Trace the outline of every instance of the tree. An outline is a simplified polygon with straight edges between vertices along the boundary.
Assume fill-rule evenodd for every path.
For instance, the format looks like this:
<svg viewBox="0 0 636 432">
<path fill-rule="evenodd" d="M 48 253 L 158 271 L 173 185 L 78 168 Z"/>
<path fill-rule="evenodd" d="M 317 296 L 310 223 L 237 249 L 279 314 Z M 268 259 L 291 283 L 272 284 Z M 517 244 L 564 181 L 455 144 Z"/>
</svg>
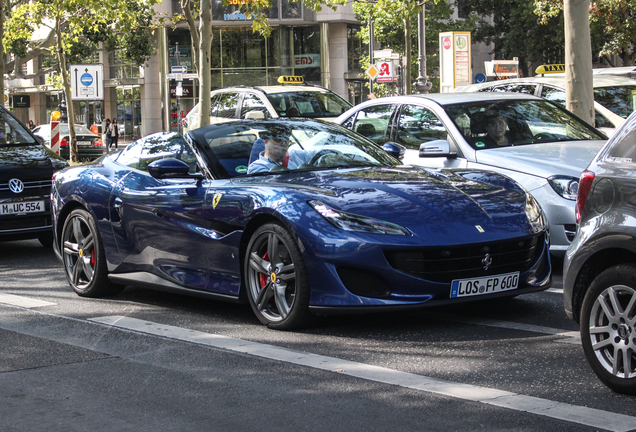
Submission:
<svg viewBox="0 0 636 432">
<path fill-rule="evenodd" d="M 613 66 L 609 55 L 618 55 L 625 66 L 633 65 L 636 60 L 636 53 L 634 49 L 636 42 L 636 0 L 594 0 L 589 9 L 589 18 L 593 52 L 603 57 Z M 534 0 L 535 12 L 539 17 L 540 21 L 545 24 L 548 20 L 557 16 L 562 13 L 564 5 L 562 0 Z"/>
<path fill-rule="evenodd" d="M 362 23 L 367 23 L 370 17 L 373 22 L 375 30 L 374 38 L 383 47 L 390 48 L 395 52 L 402 54 L 404 61 L 405 78 L 407 85 L 407 94 L 412 93 L 414 89 L 412 85 L 418 74 L 417 51 L 417 30 L 417 18 L 421 8 L 421 2 L 410 0 L 355 0 L 353 7 L 357 17 Z M 428 0 L 427 5 L 426 20 L 427 64 L 430 69 L 434 69 L 439 66 L 438 33 L 446 31 L 472 31 L 474 27 L 474 19 L 455 21 L 450 19 L 454 8 L 444 0 Z M 383 95 L 388 93 L 388 89 L 384 85 L 379 85 L 373 89 L 377 95 Z M 363 27 L 361 34 L 364 41 L 369 42 L 368 25 Z M 364 67 L 369 66 L 373 60 L 366 57 L 362 62 Z M 434 91 L 439 84 L 434 82 Z"/>
<path fill-rule="evenodd" d="M 533 3 L 525 0 L 466 0 L 464 4 L 466 12 L 475 14 L 478 18 L 478 23 L 474 36 L 474 41 L 489 44 L 494 44 L 494 58 L 502 60 L 518 57 L 520 68 L 524 76 L 529 76 L 531 72 L 527 66 L 532 63 L 563 63 L 565 54 L 564 43 L 563 11 L 557 11 L 554 15 L 546 16 L 543 24 L 537 17 Z"/>
<path fill-rule="evenodd" d="M 42 0 L 20 4 L 14 8 L 2 34 L 7 50 L 15 55 L 17 59 L 32 58 L 42 52 L 53 53 L 57 60 L 57 68 L 67 102 L 71 160 L 77 163 L 77 148 L 73 107 L 71 100 L 71 90 L 67 67 L 69 61 L 77 62 L 89 57 L 101 41 L 109 50 L 121 47 L 125 52 L 125 56 L 138 65 L 142 65 L 153 52 L 154 48 L 149 42 L 154 13 L 150 7 L 159 0 Z M 32 41 L 35 29 L 45 28 L 49 30 L 49 36 L 43 41 Z M 12 69 L 18 70 L 16 61 Z"/>
<path fill-rule="evenodd" d="M 185 19 L 190 29 L 192 48 L 199 55 L 192 55 L 195 59 L 195 68 L 197 72 L 199 81 L 200 106 L 199 113 L 199 126 L 209 125 L 210 98 L 203 95 L 210 95 L 211 87 L 211 70 L 212 22 L 211 0 L 202 0 L 195 2 L 188 0 L 179 0 L 184 15 L 177 15 L 172 19 L 176 20 Z M 252 30 L 268 37 L 271 33 L 271 28 L 265 11 L 272 6 L 272 0 L 233 0 L 232 4 L 238 4 L 239 10 L 252 20 Z M 320 11 L 323 5 L 334 9 L 339 5 L 345 5 L 347 0 L 303 0 L 304 5 L 313 10 Z M 224 5 L 229 5 L 231 0 L 223 0 Z M 198 27 L 195 19 L 199 19 Z"/>
</svg>

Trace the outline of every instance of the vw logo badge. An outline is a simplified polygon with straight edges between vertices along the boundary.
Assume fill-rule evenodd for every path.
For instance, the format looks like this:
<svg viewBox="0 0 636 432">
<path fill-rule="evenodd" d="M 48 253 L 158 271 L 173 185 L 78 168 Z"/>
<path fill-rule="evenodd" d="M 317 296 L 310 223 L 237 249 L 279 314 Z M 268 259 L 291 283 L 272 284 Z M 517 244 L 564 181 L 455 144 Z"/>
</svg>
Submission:
<svg viewBox="0 0 636 432">
<path fill-rule="evenodd" d="M 492 263 L 492 258 L 490 254 L 488 252 L 481 261 L 482 264 L 485 271 L 488 270 L 489 267 Z"/>
<path fill-rule="evenodd" d="M 24 190 L 24 186 L 23 182 L 19 179 L 15 178 L 9 180 L 9 189 L 14 193 L 20 193 Z"/>
</svg>

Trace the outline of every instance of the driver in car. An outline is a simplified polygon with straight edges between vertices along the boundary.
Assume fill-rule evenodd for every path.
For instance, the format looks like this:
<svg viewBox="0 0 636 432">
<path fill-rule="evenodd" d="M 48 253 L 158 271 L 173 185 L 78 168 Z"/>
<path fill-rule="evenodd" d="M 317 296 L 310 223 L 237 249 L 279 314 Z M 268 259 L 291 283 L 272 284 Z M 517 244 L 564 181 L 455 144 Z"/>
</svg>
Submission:
<svg viewBox="0 0 636 432">
<path fill-rule="evenodd" d="M 259 155 L 258 159 L 253 162 L 249 165 L 247 173 L 250 174 L 260 172 L 269 172 L 274 166 L 282 166 L 290 143 L 290 137 L 291 131 L 283 127 L 276 127 L 260 133 L 260 138 L 264 139 L 265 149 Z"/>
</svg>

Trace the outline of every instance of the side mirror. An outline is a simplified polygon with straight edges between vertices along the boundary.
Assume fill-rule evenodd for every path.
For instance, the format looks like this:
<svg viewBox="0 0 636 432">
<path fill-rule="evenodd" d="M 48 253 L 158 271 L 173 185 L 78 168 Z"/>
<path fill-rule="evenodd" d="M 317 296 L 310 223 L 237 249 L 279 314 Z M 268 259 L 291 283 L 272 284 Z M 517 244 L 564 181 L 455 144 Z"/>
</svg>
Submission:
<svg viewBox="0 0 636 432">
<path fill-rule="evenodd" d="M 38 135 L 34 135 L 37 140 L 40 144 L 45 145 L 45 139 Z"/>
<path fill-rule="evenodd" d="M 455 155 L 450 150 L 450 145 L 448 141 L 444 140 L 435 140 L 423 143 L 419 146 L 419 157 L 449 157 Z"/>
<path fill-rule="evenodd" d="M 153 162 L 148 165 L 148 171 L 152 177 L 159 179 L 168 178 L 185 178 L 202 179 L 203 175 L 200 173 L 190 174 L 190 169 L 188 164 L 181 160 L 169 158 L 164 159 L 160 159 Z"/>
<path fill-rule="evenodd" d="M 406 148 L 402 145 L 398 143 L 394 142 L 386 142 L 382 147 L 383 150 L 392 156 L 396 158 L 401 160 L 404 156 Z"/>
<path fill-rule="evenodd" d="M 245 119 L 264 119 L 265 117 L 264 113 L 262 111 L 254 110 L 253 111 L 249 111 L 249 112 L 245 114 Z"/>
</svg>

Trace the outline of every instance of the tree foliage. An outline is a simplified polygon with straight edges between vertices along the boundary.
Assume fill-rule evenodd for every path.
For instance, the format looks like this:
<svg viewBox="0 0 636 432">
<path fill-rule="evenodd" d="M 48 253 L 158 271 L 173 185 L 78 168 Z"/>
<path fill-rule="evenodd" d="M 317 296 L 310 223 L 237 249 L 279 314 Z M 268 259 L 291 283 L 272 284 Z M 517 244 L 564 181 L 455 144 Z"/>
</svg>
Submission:
<svg viewBox="0 0 636 432">
<path fill-rule="evenodd" d="M 150 41 L 153 25 L 154 12 L 151 7 L 159 0 L 38 0 L 15 5 L 5 23 L 2 38 L 6 52 L 12 53 L 18 61 L 7 68 L 18 72 L 18 64 L 41 54 L 47 54 L 57 59 L 52 64 L 56 69 L 60 79 L 53 78 L 52 83 L 61 83 L 67 101 L 71 102 L 71 91 L 67 68 L 69 64 L 85 61 L 97 48 L 99 43 L 103 43 L 108 50 L 121 49 L 127 59 L 138 65 L 143 64 L 153 53 L 155 48 Z M 74 127 L 73 103 L 67 103 L 71 151 L 71 160 L 77 161 L 77 151 Z M 44 36 L 34 37 L 36 31 Z"/>
<path fill-rule="evenodd" d="M 636 42 L 636 0 L 593 0 L 590 5 L 590 26 L 593 54 L 604 57 L 611 63 L 610 55 L 618 55 L 625 66 L 633 65 L 636 60 L 636 53 L 634 49 Z M 563 11 L 563 0 L 534 0 L 535 11 L 543 24 Z"/>
<path fill-rule="evenodd" d="M 373 22 L 374 28 L 374 39 L 379 45 L 376 49 L 389 48 L 403 56 L 404 62 L 408 67 L 408 71 L 405 75 L 409 86 L 408 94 L 414 91 L 412 84 L 418 75 L 418 17 L 423 3 L 411 0 L 383 0 L 365 1 L 359 0 L 354 2 L 353 8 L 359 21 L 367 24 L 362 28 L 361 35 L 364 42 L 368 44 L 369 40 L 369 31 L 368 22 L 370 18 Z M 426 61 L 428 76 L 433 71 L 439 68 L 439 47 L 438 36 L 440 32 L 451 31 L 473 31 L 475 23 L 474 19 L 456 20 L 451 19 L 454 9 L 452 4 L 448 4 L 445 0 L 428 0 L 425 17 Z M 374 86 L 374 93 L 379 96 L 389 94 L 388 86 L 380 84 Z M 362 59 L 362 66 L 366 69 L 371 63 L 368 55 Z M 439 91 L 439 79 L 433 79 L 433 91 Z M 410 28 L 410 32 L 405 31 Z"/>
<path fill-rule="evenodd" d="M 523 0 L 465 0 L 465 8 L 468 13 L 472 13 L 479 17 L 473 40 L 477 42 L 491 43 L 495 46 L 493 55 L 495 59 L 508 60 L 518 57 L 521 70 L 525 77 L 529 75 L 528 63 L 563 63 L 565 54 L 564 49 L 564 35 L 563 14 L 562 10 L 555 10 L 541 22 L 536 14 L 533 3 Z"/>
</svg>

